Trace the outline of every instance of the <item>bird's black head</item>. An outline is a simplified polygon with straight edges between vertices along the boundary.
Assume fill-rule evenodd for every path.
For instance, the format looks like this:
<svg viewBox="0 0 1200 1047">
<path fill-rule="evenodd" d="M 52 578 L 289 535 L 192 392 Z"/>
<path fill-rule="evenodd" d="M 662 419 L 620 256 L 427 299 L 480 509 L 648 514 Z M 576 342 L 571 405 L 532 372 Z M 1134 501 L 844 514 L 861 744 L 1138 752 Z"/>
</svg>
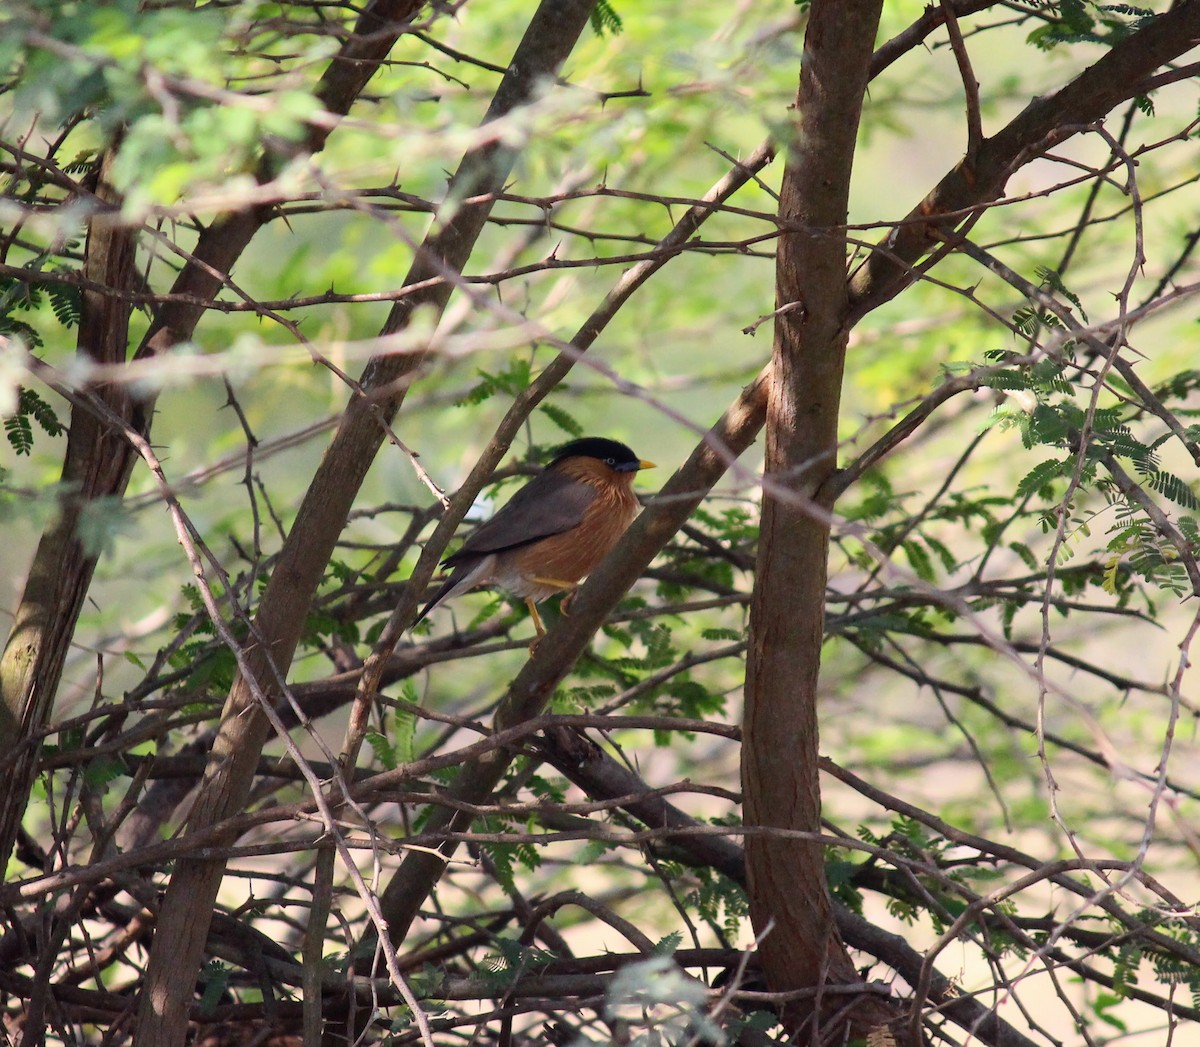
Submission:
<svg viewBox="0 0 1200 1047">
<path fill-rule="evenodd" d="M 548 466 L 552 466 L 570 457 L 588 457 L 597 459 L 618 472 L 630 472 L 650 466 L 644 462 L 625 444 L 607 438 L 587 437 L 572 441 L 558 448 Z"/>
</svg>

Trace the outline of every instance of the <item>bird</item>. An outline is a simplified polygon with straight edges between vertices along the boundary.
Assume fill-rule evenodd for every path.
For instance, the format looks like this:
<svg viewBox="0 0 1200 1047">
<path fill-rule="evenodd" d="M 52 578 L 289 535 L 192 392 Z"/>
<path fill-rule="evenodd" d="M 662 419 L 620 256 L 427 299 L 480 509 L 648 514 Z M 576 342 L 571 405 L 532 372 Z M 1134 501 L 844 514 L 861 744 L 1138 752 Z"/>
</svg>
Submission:
<svg viewBox="0 0 1200 1047">
<path fill-rule="evenodd" d="M 570 591 L 606 557 L 637 515 L 640 505 L 631 485 L 638 470 L 653 468 L 655 463 L 640 458 L 625 444 L 605 437 L 582 437 L 558 447 L 544 470 L 526 484 L 492 517 L 473 532 L 457 551 L 442 561 L 451 572 L 413 622 L 415 626 L 442 602 L 479 586 L 496 585 L 525 600 L 539 638 L 546 632 L 536 604 L 557 592 Z"/>
</svg>

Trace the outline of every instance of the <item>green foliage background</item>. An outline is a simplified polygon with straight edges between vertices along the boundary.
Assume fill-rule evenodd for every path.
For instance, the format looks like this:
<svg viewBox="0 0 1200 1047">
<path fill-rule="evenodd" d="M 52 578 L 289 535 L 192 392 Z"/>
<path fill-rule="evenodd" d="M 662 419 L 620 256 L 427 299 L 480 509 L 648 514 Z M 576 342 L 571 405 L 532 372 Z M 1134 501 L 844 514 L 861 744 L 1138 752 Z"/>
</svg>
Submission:
<svg viewBox="0 0 1200 1047">
<path fill-rule="evenodd" d="M 1103 468 L 1115 459 L 1195 548 L 1195 465 L 1118 374 L 1091 403 L 1097 356 L 1044 304 L 960 253 L 854 329 L 843 406 L 844 463 L 850 463 L 923 399 L 964 374 L 974 383 L 844 496 L 832 553 L 822 749 L 839 764 L 957 826 L 1043 856 L 1136 858 L 1194 900 L 1196 768 L 1190 686 L 1170 687 L 1194 610 L 1180 554 Z M 408 35 L 316 162 L 299 149 L 320 111 L 313 90 L 338 41 L 321 23 L 275 31 L 290 5 L 247 3 L 149 9 L 123 2 L 16 4 L 0 37 L 4 128 L 69 126 L 56 153 L 63 173 L 85 175 L 114 127 L 125 127 L 113 176 L 126 217 L 148 223 L 137 262 L 149 286 L 161 293 L 201 224 L 253 189 L 262 164 L 287 202 L 245 254 L 194 339 L 140 377 L 162 389 L 152 436 L 186 511 L 252 607 L 347 392 L 309 352 L 357 374 L 460 153 L 472 140 L 499 73 L 454 58 L 461 52 L 503 67 L 528 4 L 476 4 L 434 23 L 441 52 Z M 472 290 L 505 310 L 451 307 L 442 347 L 415 387 L 394 429 L 443 489 L 455 489 L 512 399 L 587 317 L 622 272 L 730 167 L 770 134 L 785 142 L 801 51 L 802 4 L 608 5 L 568 62 L 566 87 L 503 128 L 522 147 L 515 174 L 467 273 L 511 272 Z M 535 415 L 515 456 L 525 462 L 579 431 L 622 438 L 668 474 L 769 357 L 777 171 L 769 167 L 609 324 L 592 355 Z M 1194 84 L 1183 82 L 1109 121 L 1138 166 L 1118 164 L 1100 181 L 1081 173 L 1108 163 L 1111 141 L 1086 134 L 1022 169 L 970 236 L 1080 323 L 1107 323 L 1127 279 L 1131 303 L 1187 285 L 1195 270 Z M 750 453 L 661 558 L 557 698 L 556 711 L 607 710 L 736 722 L 757 520 L 759 458 Z M 234 671 L 205 617 L 150 477 L 141 471 L 124 503 L 92 506 L 83 535 L 103 555 L 56 708 L 57 719 L 141 688 L 162 651 L 195 720 L 154 741 L 163 755 L 206 727 Z M 943 37 L 871 85 L 849 219 L 864 246 L 878 241 L 963 154 L 962 83 Z M 295 667 L 297 683 L 326 678 L 340 648 L 364 656 L 419 553 L 412 525 L 433 500 L 402 453 L 388 446 L 376 461 Z M 744 897 L 711 872 L 628 868 L 623 853 L 594 844 L 554 849 L 499 843 L 482 848 L 499 890 L 547 893 L 590 864 L 611 898 L 656 884 L 628 913 L 661 937 L 679 931 L 670 897 L 699 924 L 694 943 L 747 945 Z M 1136 8 L 1063 3 L 1026 6 L 970 40 L 986 129 L 995 129 L 1139 24 Z M 415 718 L 413 706 L 479 718 L 526 655 L 497 625 L 520 608 L 479 593 L 412 635 L 419 646 L 457 626 L 491 630 L 449 666 L 427 665 L 372 734 L 370 760 L 385 768 L 427 751 L 443 729 Z M 16 351 L 0 355 L 0 395 L 9 441 L 0 475 L 0 573 L 14 606 L 38 530 L 53 516 L 68 405 L 23 375 Z M 3 262 L 31 274 L 79 271 L 83 214 L 26 167 L 9 164 L 0 220 L 15 232 Z M 695 776 L 727 793 L 680 803 L 702 818 L 736 818 L 737 749 L 727 741 L 663 728 L 614 734 L 650 780 Z M 1136 371 L 1196 442 L 1195 303 L 1186 294 L 1135 328 Z M 0 329 L 70 378 L 80 309 L 75 287 L 8 275 L 0 286 Z M 826 815 L 868 843 L 955 862 L 953 848 L 842 785 L 830 784 Z M 938 934 L 956 914 L 894 891 L 865 903 Z M 1135 1030 L 1152 1020 L 1089 988 L 1087 1024 Z M 514 770 L 512 795 L 562 796 L 562 781 Z M 882 40 L 919 17 L 923 3 L 888 3 Z M 1172 785 L 1152 827 L 1146 806 L 1160 757 Z M 863 905 L 855 875 L 875 863 L 847 850 L 844 899 Z M 461 906 L 483 879 L 459 874 L 447 906 Z M 372 299 L 291 307 L 287 300 L 328 293 Z M 252 518 L 242 418 L 255 436 Z M 1063 274 L 1064 249 L 1085 207 L 1091 216 Z M 500 942 L 496 971 L 532 963 Z M 1120 991 L 1141 956 L 1114 960 Z M 973 886 L 994 874 L 983 862 L 960 871 Z M 1027 909 L 1052 910 L 1062 898 L 1048 888 Z M 520 829 L 526 821 L 491 818 L 479 830 Z M 273 303 L 268 316 L 235 308 L 245 300 Z M 481 517 L 512 489 L 502 485 L 477 510 Z M 1196 969 L 1162 978 L 1200 987 Z M 407 334 L 414 342 L 433 333 L 428 318 Z M 134 344 L 149 321 L 134 312 Z M 1190 922 L 1169 925 L 1190 943 Z"/>
</svg>

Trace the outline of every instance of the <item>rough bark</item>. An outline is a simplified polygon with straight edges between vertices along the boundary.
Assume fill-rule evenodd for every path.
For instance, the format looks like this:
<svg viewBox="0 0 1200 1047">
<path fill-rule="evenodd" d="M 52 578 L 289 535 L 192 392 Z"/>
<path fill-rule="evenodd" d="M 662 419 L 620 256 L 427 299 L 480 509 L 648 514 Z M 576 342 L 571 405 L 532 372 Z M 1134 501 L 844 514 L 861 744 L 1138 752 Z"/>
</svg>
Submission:
<svg viewBox="0 0 1200 1047">
<path fill-rule="evenodd" d="M 818 491 L 836 465 L 838 412 L 849 325 L 845 227 L 850 176 L 881 0 L 856 0 L 852 3 L 814 2 L 806 34 L 794 132 L 783 177 L 779 211 L 781 235 L 777 251 L 775 336 L 767 395 L 765 485 L 755 588 L 751 605 L 742 754 L 744 820 L 748 825 L 816 833 L 820 831 L 817 690 L 823 632 L 829 525 Z M 823 847 L 817 841 L 762 835 L 746 838 L 746 861 L 751 914 L 767 982 L 774 991 L 812 989 L 826 983 L 852 984 L 858 977 L 839 937 L 825 880 Z M 790 1025 L 812 1022 L 805 1037 L 825 1033 L 837 1005 L 807 1007 L 789 1016 Z M 851 1029 L 861 1036 L 887 1016 L 879 1004 L 864 1002 L 852 1010 Z"/>
<path fill-rule="evenodd" d="M 135 457 L 121 434 L 79 405 L 72 407 L 61 481 L 66 491 L 55 522 L 42 534 L 0 665 L 0 761 L 7 785 L 0 806 L 0 872 L 6 866 L 25 812 L 41 746 L 40 731 L 48 720 L 70 643 L 97 560 L 77 536 L 81 513 L 97 500 L 125 488 Z M 93 218 L 88 230 L 83 277 L 119 293 L 110 296 L 89 289 L 84 293 L 76 350 L 98 364 L 121 364 L 126 357 L 131 309 L 127 295 L 135 286 L 135 233 L 110 212 Z M 144 414 L 119 385 L 106 385 L 92 390 L 121 418 L 138 425 Z M 105 151 L 94 195 L 101 206 L 120 203 L 107 178 L 118 144 Z"/>
<path fill-rule="evenodd" d="M 1060 91 L 1035 101 L 981 146 L 972 161 L 959 163 L 879 246 L 845 292 L 838 291 L 831 267 L 844 258 L 843 249 L 815 235 L 813 227 L 845 221 L 843 216 L 798 210 L 804 200 L 821 201 L 837 183 L 836 153 L 827 140 L 820 147 L 820 87 L 848 83 L 823 71 L 823 58 L 835 66 L 849 61 L 848 41 L 831 51 L 817 16 L 830 13 L 826 6 L 814 4 L 805 61 L 815 93 L 806 97 L 802 78 L 798 116 L 801 126 L 785 177 L 780 210 L 785 229 L 778 264 L 778 307 L 799 303 L 777 317 L 773 380 L 767 393 L 768 475 L 772 487 L 816 500 L 808 510 L 801 501 L 766 494 L 748 660 L 743 772 L 747 823 L 813 829 L 818 818 L 816 689 L 821 639 L 828 529 L 822 517 L 833 501 L 822 497 L 821 483 L 836 466 L 836 413 L 846 336 L 856 321 L 903 290 L 917 276 L 914 266 L 942 243 L 973 209 L 994 203 L 1015 171 L 1138 93 L 1145 80 L 1200 39 L 1200 6 L 1187 0 L 1120 43 Z M 774 929 L 763 943 L 763 963 L 773 989 L 799 988 L 853 972 L 833 932 L 819 846 L 751 838 L 746 845 L 753 920 L 759 933 L 774 919 Z M 833 23 L 851 18 L 850 9 L 834 4 Z"/>
<path fill-rule="evenodd" d="M 309 605 L 362 482 L 384 436 L 379 419 L 391 420 L 403 401 L 410 379 L 423 362 L 421 355 L 380 355 L 369 360 L 336 434 L 311 483 L 264 593 L 254 623 L 255 645 L 245 653 L 244 666 L 226 701 L 219 732 L 187 828 L 200 831 L 239 810 L 246 798 L 270 727 L 260 702 L 275 700 L 288 670 Z M 225 862 L 196 859 L 179 863 L 164 899 L 139 1005 L 138 1042 L 146 1047 L 182 1043 L 192 992 Z M 531 21 L 485 117 L 485 123 L 527 102 L 541 78 L 555 74 L 586 26 L 594 0 L 543 0 Z M 419 306 L 443 309 L 491 209 L 490 199 L 462 205 L 421 245 L 404 285 L 423 284 L 422 290 L 396 302 L 383 328 L 384 336 L 402 329 Z M 448 199 L 500 192 L 511 168 L 513 153 L 495 142 L 468 152 L 451 182 Z"/>
</svg>

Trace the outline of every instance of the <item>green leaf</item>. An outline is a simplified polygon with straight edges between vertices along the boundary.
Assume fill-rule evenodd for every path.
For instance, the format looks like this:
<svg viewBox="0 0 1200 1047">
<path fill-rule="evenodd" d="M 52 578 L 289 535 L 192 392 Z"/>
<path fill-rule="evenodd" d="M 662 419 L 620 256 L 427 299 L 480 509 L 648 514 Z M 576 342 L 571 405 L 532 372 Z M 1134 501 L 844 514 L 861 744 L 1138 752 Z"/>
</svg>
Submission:
<svg viewBox="0 0 1200 1047">
<path fill-rule="evenodd" d="M 663 937 L 654 945 L 653 950 L 654 954 L 669 956 L 673 955 L 683 941 L 683 934 L 679 931 L 673 931 Z"/>
<path fill-rule="evenodd" d="M 34 440 L 32 421 L 36 421 L 39 427 L 49 436 L 57 436 L 65 432 L 65 428 L 59 420 L 52 406 L 33 389 L 18 386 L 16 408 L 15 412 L 4 420 L 4 428 L 10 444 L 18 455 L 27 455 L 31 452 Z"/>
<path fill-rule="evenodd" d="M 988 373 L 980 379 L 980 384 L 985 387 L 1005 391 L 1023 391 L 1032 388 L 1033 381 L 1027 372 L 1017 369 L 1004 369 Z"/>
<path fill-rule="evenodd" d="M 1063 283 L 1060 272 L 1056 269 L 1044 266 L 1037 266 L 1036 273 L 1042 285 L 1066 297 L 1075 307 L 1084 321 L 1089 319 L 1078 296 Z"/>
<path fill-rule="evenodd" d="M 213 960 L 208 963 L 200 970 L 198 979 L 204 987 L 199 1004 L 199 1012 L 204 1015 L 212 1013 L 222 998 L 229 984 L 232 969 L 219 961 Z"/>
<path fill-rule="evenodd" d="M 31 453 L 33 442 L 32 428 L 27 417 L 22 414 L 16 414 L 5 419 L 4 424 L 5 433 L 10 445 L 18 455 L 27 455 Z"/>
<path fill-rule="evenodd" d="M 528 359 L 520 358 L 513 360 L 506 370 L 494 374 L 481 369 L 476 372 L 482 380 L 459 400 L 458 405 L 473 405 L 481 403 L 498 394 L 513 396 L 517 395 L 529 386 L 531 379 L 531 364 Z"/>
<path fill-rule="evenodd" d="M 129 774 L 129 770 L 121 758 L 111 755 L 101 755 L 89 761 L 84 772 L 84 781 L 93 789 L 102 790 L 108 783 L 117 778 Z"/>
<path fill-rule="evenodd" d="M 1164 471 L 1158 471 L 1150 474 L 1147 478 L 1147 482 L 1151 488 L 1186 509 L 1193 510 L 1200 508 L 1200 502 L 1190 487 L 1179 477 Z"/>
<path fill-rule="evenodd" d="M 614 9 L 610 0 L 597 0 L 590 17 L 590 24 L 593 31 L 597 36 L 616 35 L 623 30 L 623 22 Z"/>
<path fill-rule="evenodd" d="M 1123 997 L 1119 994 L 1100 991 L 1093 1002 L 1093 1009 L 1096 1016 L 1106 1023 L 1123 1033 L 1128 1033 L 1128 1028 L 1125 1022 L 1115 1014 L 1109 1013 L 1112 1008 L 1123 1002 Z"/>
<path fill-rule="evenodd" d="M 188 678 L 188 684 L 191 689 L 199 691 L 211 689 L 218 691 L 227 691 L 232 684 L 237 668 L 236 659 L 233 653 L 224 647 L 209 648 L 198 645 L 184 650 L 185 659 L 198 649 L 205 652 L 194 660 L 194 667 Z"/>
<path fill-rule="evenodd" d="M 723 640 L 736 642 L 743 638 L 743 633 L 738 630 L 729 628 L 714 628 L 703 629 L 700 634 L 703 639 L 715 641 Z"/>
<path fill-rule="evenodd" d="M 569 413 L 555 405 L 544 402 L 540 407 L 541 411 L 554 422 L 556 426 L 572 437 L 579 437 L 583 435 L 585 429 Z"/>
<path fill-rule="evenodd" d="M 416 750 L 415 741 L 418 717 L 415 711 L 403 709 L 396 709 L 394 714 L 393 743 L 393 750 L 396 758 L 400 764 L 407 763 L 413 760 Z"/>
<path fill-rule="evenodd" d="M 1052 493 L 1050 487 L 1051 482 L 1068 474 L 1069 462 L 1051 459 L 1040 463 L 1031 470 L 1018 482 L 1015 491 L 1018 498 L 1023 498 L 1036 493 L 1043 497 L 1050 497 Z"/>
<path fill-rule="evenodd" d="M 394 770 L 398 764 L 395 749 L 384 735 L 377 731 L 368 731 L 364 736 L 366 741 L 370 746 L 379 762 L 388 770 Z"/>
<path fill-rule="evenodd" d="M 913 570 L 922 581 L 929 582 L 934 582 L 935 574 L 931 558 L 922 544 L 914 539 L 906 539 L 902 545 L 907 558 Z"/>
<path fill-rule="evenodd" d="M 1029 570 L 1034 571 L 1039 570 L 1041 565 L 1037 558 L 1029 547 L 1022 542 L 1009 542 L 1007 548 L 1019 557 Z"/>
<path fill-rule="evenodd" d="M 1001 611 L 1002 629 L 1005 639 L 1011 641 L 1013 633 L 1013 625 L 1017 611 L 1019 607 L 1016 601 L 1006 601 L 1003 605 Z"/>
<path fill-rule="evenodd" d="M 59 322 L 69 328 L 75 327 L 81 318 L 82 310 L 82 299 L 80 287 L 69 284 L 52 283 L 47 285 L 47 289 L 52 311 Z M 69 269 L 63 265 L 53 269 L 57 272 L 75 274 L 77 270 Z"/>
<path fill-rule="evenodd" d="M 948 546 L 938 539 L 928 534 L 923 534 L 922 537 L 929 550 L 936 555 L 942 566 L 948 572 L 956 569 L 959 565 L 958 558 Z"/>
<path fill-rule="evenodd" d="M 1083 422 L 1082 413 L 1072 405 L 1061 403 L 1055 405 L 1039 404 L 1028 417 L 1027 426 L 1024 434 L 1026 445 L 1031 447 L 1035 444 L 1063 445 L 1073 432 L 1077 431 Z"/>
</svg>

